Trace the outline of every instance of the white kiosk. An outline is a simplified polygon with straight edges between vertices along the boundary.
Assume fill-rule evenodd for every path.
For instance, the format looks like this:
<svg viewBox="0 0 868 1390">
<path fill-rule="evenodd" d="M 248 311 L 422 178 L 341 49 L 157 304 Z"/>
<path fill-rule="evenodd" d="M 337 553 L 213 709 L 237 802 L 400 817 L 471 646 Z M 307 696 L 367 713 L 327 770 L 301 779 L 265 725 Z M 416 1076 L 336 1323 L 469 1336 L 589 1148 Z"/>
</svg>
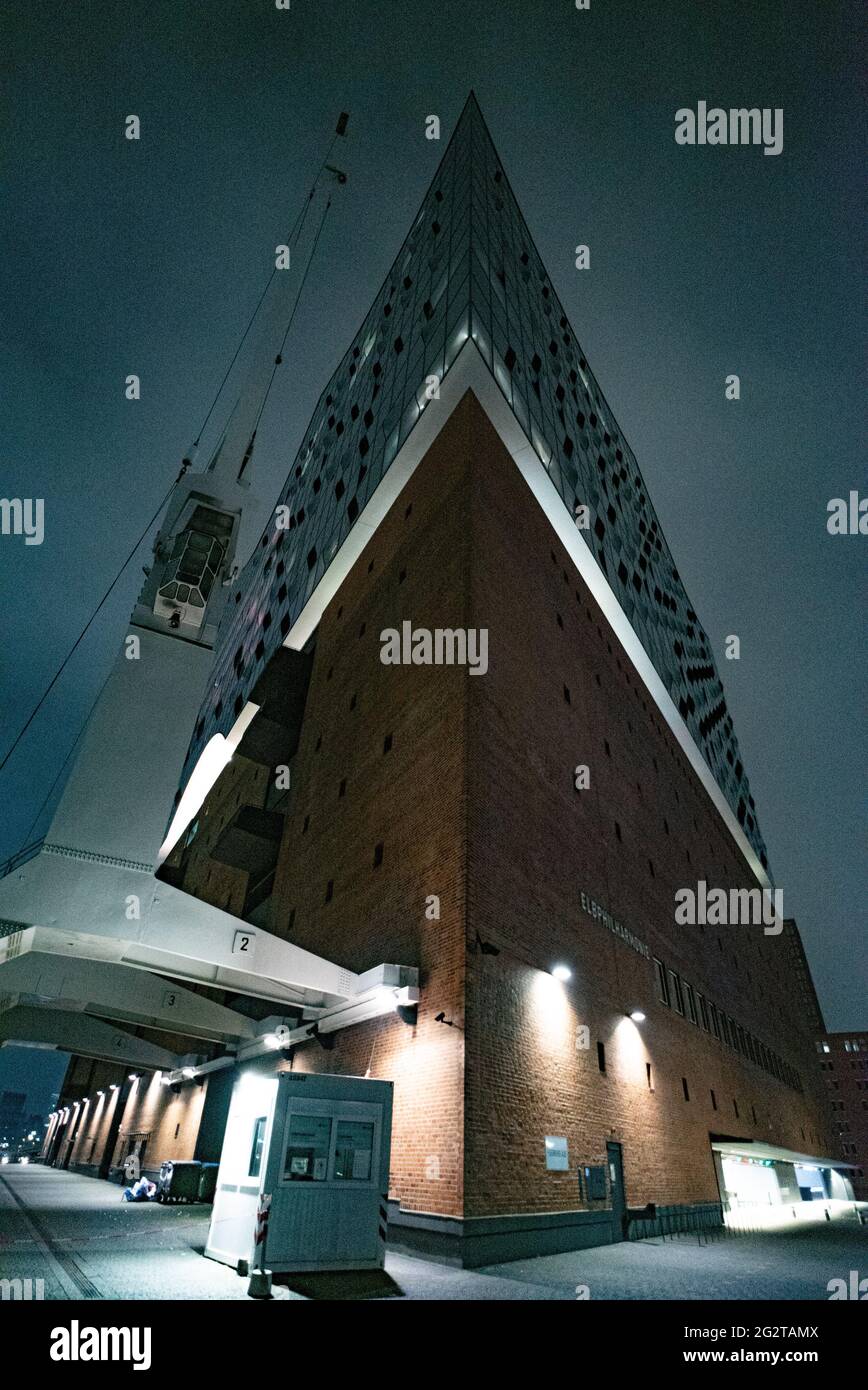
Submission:
<svg viewBox="0 0 868 1390">
<path fill-rule="evenodd" d="M 287 1072 L 269 1077 L 252 1070 L 242 1074 L 234 1085 L 217 1179 L 206 1256 L 234 1266 L 261 1264 L 274 1272 L 373 1269 L 384 1267 L 393 1083 L 354 1077 Z M 261 1212 L 268 1210 L 264 1250 L 255 1243 Z"/>
</svg>

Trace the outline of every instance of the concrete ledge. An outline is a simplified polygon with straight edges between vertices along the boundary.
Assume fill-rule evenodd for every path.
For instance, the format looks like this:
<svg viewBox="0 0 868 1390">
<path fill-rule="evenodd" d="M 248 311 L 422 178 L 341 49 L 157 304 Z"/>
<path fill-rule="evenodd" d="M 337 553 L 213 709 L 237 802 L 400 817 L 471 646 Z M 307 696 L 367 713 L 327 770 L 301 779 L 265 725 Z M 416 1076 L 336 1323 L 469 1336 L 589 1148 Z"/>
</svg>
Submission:
<svg viewBox="0 0 868 1390">
<path fill-rule="evenodd" d="M 397 1202 L 389 1201 L 389 1245 L 464 1268 L 475 1268 L 489 1264 L 592 1247 L 612 1243 L 615 1238 L 612 1213 L 609 1209 L 462 1218 L 402 1210 Z"/>
<path fill-rule="evenodd" d="M 388 1245 L 457 1267 L 470 1268 L 551 1254 L 557 1254 L 613 1243 L 623 1238 L 610 1209 L 537 1213 L 465 1218 L 404 1210 L 397 1201 L 389 1200 Z M 722 1214 L 719 1202 L 658 1207 L 656 1218 L 630 1222 L 628 1238 L 633 1239 L 722 1226 Z"/>
<path fill-rule="evenodd" d="M 73 1163 L 68 1163 L 66 1171 L 73 1172 L 88 1177 L 95 1178 L 99 1178 L 99 1164 Z"/>
</svg>

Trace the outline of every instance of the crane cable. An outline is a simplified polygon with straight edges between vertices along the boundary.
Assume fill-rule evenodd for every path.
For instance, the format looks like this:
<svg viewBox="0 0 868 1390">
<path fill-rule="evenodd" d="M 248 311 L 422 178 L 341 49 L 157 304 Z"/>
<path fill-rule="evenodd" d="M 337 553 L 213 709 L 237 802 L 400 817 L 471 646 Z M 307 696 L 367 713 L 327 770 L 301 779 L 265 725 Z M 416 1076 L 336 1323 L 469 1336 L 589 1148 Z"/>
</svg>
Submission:
<svg viewBox="0 0 868 1390">
<path fill-rule="evenodd" d="M 4 768 L 41 707 L 112 592 L 121 576 L 157 519 L 167 504 L 171 496 L 187 469 L 186 461 L 181 466 L 178 474 L 102 596 L 99 602 L 67 653 L 49 684 L 36 704 L 10 747 L 0 763 L 0 772 Z"/>
<path fill-rule="evenodd" d="M 313 241 L 310 254 L 295 297 L 279 350 L 274 360 L 272 371 L 257 414 L 252 433 L 255 437 L 264 410 L 267 403 L 278 368 L 283 363 L 283 354 L 299 302 L 305 286 L 332 201 L 330 196 L 327 201 Z"/>
<path fill-rule="evenodd" d="M 60 665 L 0 762 L 0 773 L 4 769 L 41 708 L 150 530 L 168 503 L 175 489 L 189 467 L 189 459 L 185 458 L 176 477 L 105 591 L 91 615 L 63 659 Z M 296 240 L 301 233 L 310 206 L 337 139 L 345 134 L 347 117 L 342 112 L 334 135 L 302 209 L 289 236 Z M 327 213 L 331 205 L 330 197 L 315 237 L 310 257 L 295 300 L 287 327 L 257 419 L 258 423 L 279 363 Z M 262 293 L 196 439 L 197 443 L 215 407 L 220 394 L 277 271 L 275 266 Z"/>
<path fill-rule="evenodd" d="M 276 265 L 272 269 L 221 382 L 194 440 L 193 448 L 197 447 L 207 426 L 228 379 L 252 328 L 253 324 L 278 272 Z M 302 232 L 306 218 L 321 178 L 328 165 L 332 152 L 337 141 L 345 131 L 345 125 L 342 131 L 343 115 L 309 191 L 307 198 L 290 232 L 287 244 L 291 249 L 295 247 Z"/>
</svg>

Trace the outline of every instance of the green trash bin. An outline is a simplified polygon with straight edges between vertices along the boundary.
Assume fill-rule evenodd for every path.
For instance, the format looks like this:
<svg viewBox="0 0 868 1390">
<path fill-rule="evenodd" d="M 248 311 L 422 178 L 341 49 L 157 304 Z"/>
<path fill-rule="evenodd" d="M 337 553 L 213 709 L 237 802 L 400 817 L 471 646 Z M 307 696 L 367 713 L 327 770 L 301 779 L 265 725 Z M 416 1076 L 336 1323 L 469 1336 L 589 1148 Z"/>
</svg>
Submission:
<svg viewBox="0 0 868 1390">
<path fill-rule="evenodd" d="M 188 1203 L 198 1201 L 201 1166 L 200 1161 L 192 1161 L 164 1161 L 161 1165 L 158 1183 L 158 1201 L 165 1203 Z"/>
</svg>

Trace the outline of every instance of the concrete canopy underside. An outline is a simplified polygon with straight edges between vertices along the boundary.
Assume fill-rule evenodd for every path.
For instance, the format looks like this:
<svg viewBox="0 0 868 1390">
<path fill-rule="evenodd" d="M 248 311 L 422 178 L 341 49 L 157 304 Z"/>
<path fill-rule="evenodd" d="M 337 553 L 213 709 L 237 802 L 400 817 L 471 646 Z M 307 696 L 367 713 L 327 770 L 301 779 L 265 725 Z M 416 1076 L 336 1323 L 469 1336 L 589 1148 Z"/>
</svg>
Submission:
<svg viewBox="0 0 868 1390">
<path fill-rule="evenodd" d="M 840 1169 L 856 1168 L 856 1166 L 838 1158 L 825 1157 L 803 1153 L 760 1141 L 733 1139 L 712 1139 L 711 1144 L 712 1149 L 724 1156 L 765 1159 L 819 1168 Z"/>
<path fill-rule="evenodd" d="M 266 1026 L 195 991 L 173 983 L 177 980 L 267 1001 L 275 1006 L 267 1022 L 269 1030 L 281 1022 L 291 1029 L 305 1020 L 328 1021 L 329 1032 L 393 1008 L 397 989 L 406 1003 L 418 982 L 416 970 L 384 963 L 362 973 L 351 972 L 155 879 L 146 868 L 69 851 L 58 853 L 49 847 L 0 881 L 0 908 L 7 933 L 0 937 L 0 1000 L 27 1004 L 33 1011 L 48 1007 L 55 1018 L 58 1007 L 212 1042 L 260 1048 Z M 245 961 L 256 967 L 239 970 L 235 964 L 239 933 L 246 941 Z M 82 1032 L 82 1050 L 88 1055 L 104 1055 L 102 1038 L 95 1052 Z M 125 913 L 132 899 L 141 917 L 128 919 Z M 44 1030 L 36 1041 L 51 1042 Z"/>
<path fill-rule="evenodd" d="M 84 853 L 70 847 L 45 844 L 38 855 L 0 880 L 0 915 L 11 927 L 54 929 L 84 956 L 98 954 L 124 964 L 282 1003 L 288 1007 L 321 1009 L 346 1000 L 358 992 L 360 977 L 159 881 L 148 866 Z M 255 971 L 239 969 L 235 935 L 239 931 L 255 939 Z"/>
<path fill-rule="evenodd" d="M 255 1022 L 207 998 L 149 972 L 132 971 L 120 964 L 94 958 L 83 958 L 41 948 L 48 933 L 33 928 L 25 934 L 16 954 L 4 962 L 1 977 L 5 994 L 27 1000 L 37 1007 L 41 1004 L 83 1011 L 144 1027 L 177 1031 L 176 1019 L 183 1018 L 183 1033 L 221 1043 L 255 1036 Z"/>
<path fill-rule="evenodd" d="M 82 1012 L 16 1004 L 0 1012 L 0 1045 L 15 1044 L 57 1050 L 113 1062 L 143 1070 L 165 1070 L 175 1068 L 178 1059 L 168 1050 Z"/>
<path fill-rule="evenodd" d="M 417 997 L 417 971 L 411 967 L 382 964 L 358 974 L 277 938 L 149 876 L 149 902 L 139 879 L 140 902 L 146 903 L 142 922 L 128 922 L 119 910 L 131 870 L 97 865 L 105 873 L 102 921 L 99 914 L 100 893 L 94 892 L 86 932 L 67 927 L 22 926 L 0 938 L 0 1009 L 25 1004 L 31 1038 L 4 1036 L 4 1040 L 51 1045 L 50 1019 L 56 1021 L 69 1049 L 83 1055 L 122 1058 L 135 1041 L 119 1027 L 123 1023 L 258 1052 L 264 1049 L 263 1036 L 282 1024 L 290 1031 L 313 1019 L 331 1032 L 378 1015 Z M 48 884 L 60 907 L 65 877 L 85 892 L 89 875 L 75 860 L 46 856 L 45 863 L 33 862 L 14 873 L 32 886 L 41 877 L 39 902 L 46 903 Z M 182 980 L 273 1002 L 275 1010 L 261 1023 L 176 982 Z M 113 1044 L 98 1030 L 79 1029 L 72 1039 L 69 1018 L 86 1014 L 114 1020 Z M 237 933 L 245 934 L 258 970 L 237 970 L 230 963 Z M 140 1066 L 166 1066 L 173 1056 L 158 1047 L 149 1061 L 139 1053 L 126 1059 Z M 64 919 L 76 923 L 74 901 Z M 38 1029 L 33 1028 L 33 1015 L 46 1014 Z M 19 880 L 17 899 L 26 897 Z"/>
</svg>

